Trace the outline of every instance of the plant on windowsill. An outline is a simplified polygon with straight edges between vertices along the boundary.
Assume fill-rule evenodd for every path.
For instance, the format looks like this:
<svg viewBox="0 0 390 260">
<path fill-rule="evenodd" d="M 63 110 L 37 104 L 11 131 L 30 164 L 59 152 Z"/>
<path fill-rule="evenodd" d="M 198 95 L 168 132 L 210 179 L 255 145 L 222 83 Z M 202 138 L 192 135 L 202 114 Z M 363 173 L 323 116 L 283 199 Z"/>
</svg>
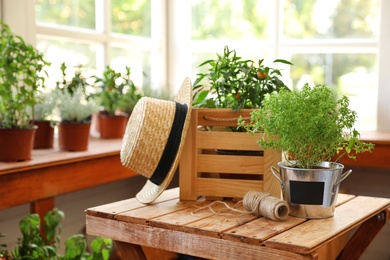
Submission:
<svg viewBox="0 0 390 260">
<path fill-rule="evenodd" d="M 131 76 L 130 68 L 126 66 L 126 72 L 122 73 L 113 69 L 109 66 L 107 66 L 102 77 L 95 76 L 95 82 L 94 84 L 97 90 L 97 94 L 96 95 L 103 110 L 98 113 L 98 123 L 100 135 L 101 138 L 120 138 L 123 136 L 127 121 L 135 105 L 142 96 L 139 89 L 135 85 L 130 76 Z"/>
<path fill-rule="evenodd" d="M 0 250 L 0 259 L 4 260 L 35 259 L 53 259 L 66 260 L 75 259 L 98 260 L 108 260 L 112 246 L 112 240 L 106 238 L 96 237 L 90 244 L 91 252 L 87 252 L 87 242 L 85 236 L 81 234 L 74 234 L 65 241 L 65 250 L 64 255 L 60 255 L 59 251 L 60 237 L 62 227 L 61 222 L 64 218 L 64 213 L 58 209 L 54 209 L 45 214 L 42 228 L 40 218 L 38 214 L 26 214 L 21 220 L 19 226 L 23 237 L 18 239 L 18 245 L 9 253 L 5 245 L 2 245 L 3 249 Z"/>
<path fill-rule="evenodd" d="M 239 120 L 239 125 L 251 133 L 264 133 L 263 137 L 258 141 L 259 146 L 266 148 L 272 148 L 283 151 L 285 160 L 278 163 L 281 179 L 274 173 L 281 183 L 283 189 L 283 196 L 289 204 L 291 214 L 296 216 L 314 218 L 329 217 L 333 214 L 339 183 L 348 176 L 349 172 L 342 174 L 344 166 L 336 161 L 343 156 L 355 158 L 356 154 L 373 150 L 373 144 L 362 142 L 359 138 L 359 132 L 353 127 L 357 116 L 355 111 L 349 109 L 349 101 L 346 95 L 337 100 L 331 89 L 324 85 L 318 85 L 311 87 L 307 84 L 299 91 L 290 91 L 282 90 L 278 93 L 268 95 L 264 102 L 264 106 L 251 113 L 251 117 L 249 123 L 242 119 Z M 324 183 L 321 190 L 313 189 L 318 192 L 319 198 L 323 195 L 323 200 L 308 201 L 316 197 L 312 188 L 303 184 L 314 179 L 318 183 Z M 298 192 L 300 198 L 294 200 Z M 275 167 L 273 171 L 279 171 Z M 332 196 L 327 198 L 326 195 Z"/>
<path fill-rule="evenodd" d="M 48 149 L 53 148 L 54 138 L 54 123 L 53 118 L 54 114 L 54 110 L 56 106 L 55 100 L 53 92 L 44 92 L 40 91 L 36 93 L 36 98 L 38 102 L 31 111 L 33 119 L 32 123 L 38 127 L 35 133 L 34 142 L 34 149 Z"/>
<path fill-rule="evenodd" d="M 64 62 L 61 67 L 63 78 L 61 82 L 57 82 L 56 88 L 54 93 L 55 95 L 60 121 L 58 128 L 59 132 L 59 146 L 61 150 L 74 151 L 83 151 L 88 150 L 89 138 L 92 114 L 98 112 L 98 105 L 96 99 L 89 95 L 87 89 L 89 85 L 87 81 L 88 78 L 82 73 L 84 73 L 83 69 L 80 65 L 70 79 L 67 74 L 67 68 Z"/>
<path fill-rule="evenodd" d="M 6 153 L 0 153 L 0 161 L 22 161 L 31 159 L 31 153 L 33 146 L 33 140 L 36 127 L 30 123 L 33 119 L 31 115 L 28 111 L 28 108 L 32 109 L 38 102 L 34 94 L 39 90 L 44 88 L 44 79 L 43 74 L 45 74 L 44 66 L 48 64 L 44 59 L 42 54 L 31 45 L 25 42 L 23 38 L 15 34 L 10 30 L 9 26 L 0 20 L 0 28 L 1 32 L 0 45 L 0 147 L 8 147 L 0 150 Z M 17 137 L 10 137 L 15 134 Z"/>
</svg>

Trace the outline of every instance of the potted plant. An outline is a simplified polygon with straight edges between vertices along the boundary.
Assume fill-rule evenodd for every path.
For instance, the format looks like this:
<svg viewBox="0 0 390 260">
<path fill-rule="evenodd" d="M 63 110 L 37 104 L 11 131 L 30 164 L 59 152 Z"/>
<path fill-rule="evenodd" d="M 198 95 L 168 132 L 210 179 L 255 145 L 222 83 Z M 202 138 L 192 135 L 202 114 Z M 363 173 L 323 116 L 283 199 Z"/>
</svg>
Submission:
<svg viewBox="0 0 390 260">
<path fill-rule="evenodd" d="M 38 127 L 35 133 L 33 149 L 46 149 L 53 148 L 54 138 L 54 128 L 53 115 L 56 104 L 54 98 L 53 92 L 47 92 L 39 91 L 35 93 L 38 103 L 34 105 L 34 107 L 30 110 L 33 119 L 32 123 Z"/>
<path fill-rule="evenodd" d="M 97 96 L 103 110 L 98 113 L 98 121 L 100 136 L 102 138 L 120 138 L 123 136 L 126 125 L 127 122 L 132 110 L 137 102 L 142 96 L 138 89 L 135 85 L 130 76 L 131 75 L 130 68 L 126 67 L 126 72 L 123 73 L 116 71 L 109 66 L 107 66 L 102 78 L 95 76 L 95 85 L 98 91 Z"/>
<path fill-rule="evenodd" d="M 239 116 L 250 118 L 250 112 L 255 108 L 262 106 L 262 102 L 266 94 L 279 91 L 288 88 L 282 80 L 281 70 L 265 66 L 262 59 L 255 61 L 243 59 L 237 55 L 236 51 L 225 47 L 222 54 L 218 54 L 216 59 L 208 60 L 200 64 L 199 67 L 206 68 L 206 72 L 199 73 L 197 78 L 194 82 L 193 93 L 194 93 L 191 128 L 187 136 L 189 156 L 185 156 L 181 164 L 186 168 L 180 171 L 191 176 L 191 181 L 182 181 L 179 185 L 192 193 L 188 196 L 189 192 L 180 196 L 186 199 L 192 199 L 199 196 L 242 198 L 246 191 L 253 189 L 270 192 L 275 195 L 280 194 L 280 189 L 278 184 L 274 179 L 268 165 L 273 162 L 281 161 L 281 153 L 270 149 L 266 150 L 256 145 L 256 136 L 250 136 L 243 132 L 243 128 L 237 129 L 237 121 Z M 291 65 L 288 61 L 275 59 L 275 63 Z M 227 161 L 234 162 L 234 166 L 226 166 Z M 185 166 L 193 164 L 202 166 L 200 167 Z M 215 188 L 208 192 L 210 186 Z M 180 179 L 188 180 L 188 177 Z"/>
<path fill-rule="evenodd" d="M 112 240 L 107 238 L 97 237 L 91 241 L 90 246 L 91 252 L 87 252 L 87 242 L 85 236 L 81 234 L 74 234 L 65 241 L 65 250 L 62 256 L 59 251 L 60 237 L 62 229 L 62 222 L 64 218 L 64 213 L 56 208 L 46 213 L 43 219 L 45 221 L 41 226 L 41 220 L 38 214 L 26 214 L 21 220 L 19 225 L 22 236 L 22 238 L 18 238 L 18 245 L 10 252 L 7 251 L 6 245 L 0 244 L 4 248 L 0 250 L 0 259 L 8 260 L 11 259 L 81 259 L 96 259 L 105 260 L 109 259 L 112 246 Z M 5 235 L 0 234 L 0 237 Z"/>
<path fill-rule="evenodd" d="M 7 147 L 7 149 L 0 149 L 0 161 L 22 161 L 31 159 L 31 154 L 36 127 L 30 123 L 32 119 L 31 113 L 28 112 L 28 108 L 32 108 L 37 102 L 35 94 L 39 89 L 44 87 L 44 79 L 43 74 L 45 73 L 44 66 L 48 64 L 44 59 L 42 54 L 31 45 L 25 42 L 22 37 L 14 34 L 10 29 L 8 25 L 0 21 L 1 32 L 0 47 L 0 147 Z"/>
<path fill-rule="evenodd" d="M 282 75 L 280 70 L 265 66 L 263 59 L 259 59 L 256 63 L 251 60 L 245 60 L 238 56 L 235 50 L 231 50 L 226 46 L 222 55 L 217 54 L 217 60 L 208 60 L 199 65 L 199 67 L 208 66 L 207 72 L 197 74 L 198 78 L 195 80 L 193 89 L 196 94 L 194 101 L 194 106 L 198 107 L 217 108 L 231 108 L 235 111 L 246 108 L 256 108 L 262 106 L 262 102 L 266 94 L 288 88 L 281 79 Z M 278 59 L 273 62 L 291 65 L 293 64 L 290 62 L 282 59 Z"/>
<path fill-rule="evenodd" d="M 238 124 L 251 133 L 263 132 L 263 136 L 258 142 L 259 146 L 265 148 L 273 148 L 283 151 L 284 160 L 278 163 L 280 170 L 280 178 L 274 171 L 279 171 L 273 167 L 274 174 L 282 184 L 283 196 L 290 206 L 290 213 L 295 216 L 313 218 L 320 218 L 333 216 L 334 208 L 340 182 L 347 177 L 350 172 L 342 174 L 344 166 L 335 161 L 345 155 L 355 159 L 356 154 L 373 150 L 373 145 L 359 140 L 359 132 L 353 127 L 357 117 L 356 112 L 349 109 L 349 100 L 345 95 L 338 99 L 331 89 L 324 85 L 318 85 L 311 87 L 307 84 L 299 91 L 290 91 L 282 90 L 278 93 L 268 95 L 264 102 L 264 106 L 251 113 L 250 123 L 240 119 Z"/>
<path fill-rule="evenodd" d="M 73 77 L 69 79 L 67 76 L 67 66 L 63 63 L 61 67 L 63 78 L 61 82 L 57 82 L 55 92 L 57 108 L 59 113 L 60 121 L 58 126 L 59 146 L 60 150 L 75 151 L 83 151 L 88 150 L 89 138 L 92 114 L 98 112 L 98 105 L 95 99 L 88 94 L 87 87 L 88 86 L 87 79 L 83 74 L 83 69 L 80 65 L 76 70 Z"/>
</svg>

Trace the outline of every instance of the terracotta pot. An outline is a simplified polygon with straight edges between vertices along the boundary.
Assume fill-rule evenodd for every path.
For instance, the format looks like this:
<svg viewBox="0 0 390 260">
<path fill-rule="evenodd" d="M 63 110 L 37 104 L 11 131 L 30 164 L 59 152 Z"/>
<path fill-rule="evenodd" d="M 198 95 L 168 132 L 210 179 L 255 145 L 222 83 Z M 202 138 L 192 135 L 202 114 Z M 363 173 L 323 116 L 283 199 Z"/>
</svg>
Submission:
<svg viewBox="0 0 390 260">
<path fill-rule="evenodd" d="M 51 121 L 46 121 L 42 120 L 44 121 L 34 121 L 33 124 L 39 127 L 36 131 L 34 141 L 34 149 L 48 149 L 53 148 L 54 136 L 54 128 Z"/>
<path fill-rule="evenodd" d="M 7 162 L 13 162 L 31 160 L 31 153 L 33 148 L 35 132 L 36 132 L 36 127 L 30 127 L 32 128 L 18 129 L 0 129 L 0 161 Z"/>
<path fill-rule="evenodd" d="M 59 150 L 70 151 L 84 151 L 88 150 L 89 138 L 90 129 L 91 123 L 59 123 L 58 128 Z"/>
<path fill-rule="evenodd" d="M 107 138 L 111 139 L 118 138 L 122 138 L 124 134 L 129 117 L 128 115 L 118 115 L 110 116 L 102 114 L 98 114 L 100 133 L 100 138 Z"/>
</svg>

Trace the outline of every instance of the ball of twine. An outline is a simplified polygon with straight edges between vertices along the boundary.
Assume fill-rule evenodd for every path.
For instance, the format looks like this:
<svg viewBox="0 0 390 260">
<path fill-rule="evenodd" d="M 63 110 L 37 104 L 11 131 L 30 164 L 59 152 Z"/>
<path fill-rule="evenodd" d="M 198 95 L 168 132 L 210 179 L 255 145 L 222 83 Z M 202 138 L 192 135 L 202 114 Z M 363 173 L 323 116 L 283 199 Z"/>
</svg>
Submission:
<svg viewBox="0 0 390 260">
<path fill-rule="evenodd" d="M 262 216 L 268 218 L 272 220 L 279 221 L 285 220 L 288 216 L 289 210 L 288 204 L 284 201 L 276 197 L 269 193 L 254 191 L 252 190 L 247 192 L 242 200 L 238 202 L 234 207 L 229 206 L 226 202 L 222 201 L 214 201 L 207 205 L 201 207 L 197 207 L 197 210 L 191 212 L 191 215 L 196 215 L 197 212 L 201 211 L 206 209 L 210 211 L 215 215 L 228 215 L 230 214 L 222 213 L 225 209 L 235 212 L 243 214 L 253 214 L 258 217 Z M 221 204 L 225 207 L 217 211 L 213 209 L 213 206 L 217 204 Z M 242 210 L 235 208 L 242 203 L 245 210 Z"/>
<path fill-rule="evenodd" d="M 281 221 L 286 219 L 289 213 L 289 209 L 288 204 L 284 201 L 278 198 L 273 196 L 269 193 L 255 191 L 251 190 L 246 193 L 243 199 L 243 204 L 244 208 L 253 214 L 257 216 L 263 216 L 273 220 Z"/>
</svg>

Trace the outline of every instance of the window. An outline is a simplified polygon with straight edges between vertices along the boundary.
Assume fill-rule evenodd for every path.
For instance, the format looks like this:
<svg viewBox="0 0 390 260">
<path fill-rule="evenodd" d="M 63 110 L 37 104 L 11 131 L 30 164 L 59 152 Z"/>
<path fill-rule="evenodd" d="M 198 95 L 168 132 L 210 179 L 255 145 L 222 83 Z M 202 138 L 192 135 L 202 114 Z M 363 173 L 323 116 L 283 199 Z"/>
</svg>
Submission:
<svg viewBox="0 0 390 260">
<path fill-rule="evenodd" d="M 52 65 L 50 69 L 50 78 L 53 82 L 58 78 L 51 75 L 60 75 L 59 67 L 62 62 L 66 62 L 68 67 L 82 65 L 92 73 L 98 73 L 103 71 L 107 64 L 118 70 L 124 70 L 125 66 L 130 66 L 134 82 L 139 86 L 146 86 L 157 85 L 157 81 L 152 80 L 152 70 L 156 71 L 151 60 L 151 54 L 161 52 L 161 45 L 152 32 L 160 32 L 162 28 L 152 28 L 160 23 L 152 24 L 151 0 L 107 0 L 103 1 L 91 0 L 36 0 L 35 13 L 37 28 L 36 44 L 38 49 L 43 52 Z M 162 16 L 154 12 L 154 20 Z M 162 76 L 153 75 L 156 79 Z"/>
<path fill-rule="evenodd" d="M 195 72 L 202 60 L 215 57 L 215 53 L 221 53 L 224 45 L 228 45 L 230 49 L 235 48 L 240 56 L 255 59 L 264 58 L 266 63 L 271 64 L 274 59 L 279 58 L 290 60 L 295 66 L 283 68 L 285 76 L 291 80 L 288 85 L 296 89 L 301 87 L 303 83 L 320 84 L 325 84 L 333 89 L 339 95 L 348 95 L 350 99 L 350 107 L 358 112 L 357 128 L 363 130 L 376 130 L 377 122 L 379 37 L 380 21 L 380 0 L 359 1 L 351 0 L 293 0 L 277 1 L 255 0 L 240 1 L 228 0 L 224 1 L 212 0 L 195 0 L 191 2 L 192 16 L 191 46 L 192 56 L 192 71 Z"/>
<path fill-rule="evenodd" d="M 289 86 L 299 88 L 303 82 L 323 83 L 335 90 L 339 95 L 346 94 L 350 97 L 351 107 L 358 112 L 357 128 L 361 130 L 390 129 L 390 74 L 387 69 L 390 65 L 390 32 L 387 26 L 390 22 L 390 18 L 387 14 L 390 10 L 390 2 L 385 0 L 247 0 L 243 1 L 233 0 L 73 0 L 34 0 L 36 10 L 32 10 L 32 0 L 2 0 L 3 19 L 13 27 L 23 28 L 27 24 L 25 35 L 33 35 L 38 48 L 44 52 L 50 60 L 67 61 L 74 65 L 81 63 L 86 65 L 94 72 L 101 72 L 107 64 L 118 68 L 126 64 L 131 67 L 136 83 L 155 88 L 164 88 L 174 93 L 185 77 L 189 77 L 194 81 L 198 70 L 197 66 L 206 59 L 213 58 L 227 45 L 242 57 L 254 59 L 264 58 L 268 66 L 277 58 L 289 59 L 296 65 L 282 68 Z M 31 16 L 37 21 L 36 26 L 31 22 Z"/>
</svg>

